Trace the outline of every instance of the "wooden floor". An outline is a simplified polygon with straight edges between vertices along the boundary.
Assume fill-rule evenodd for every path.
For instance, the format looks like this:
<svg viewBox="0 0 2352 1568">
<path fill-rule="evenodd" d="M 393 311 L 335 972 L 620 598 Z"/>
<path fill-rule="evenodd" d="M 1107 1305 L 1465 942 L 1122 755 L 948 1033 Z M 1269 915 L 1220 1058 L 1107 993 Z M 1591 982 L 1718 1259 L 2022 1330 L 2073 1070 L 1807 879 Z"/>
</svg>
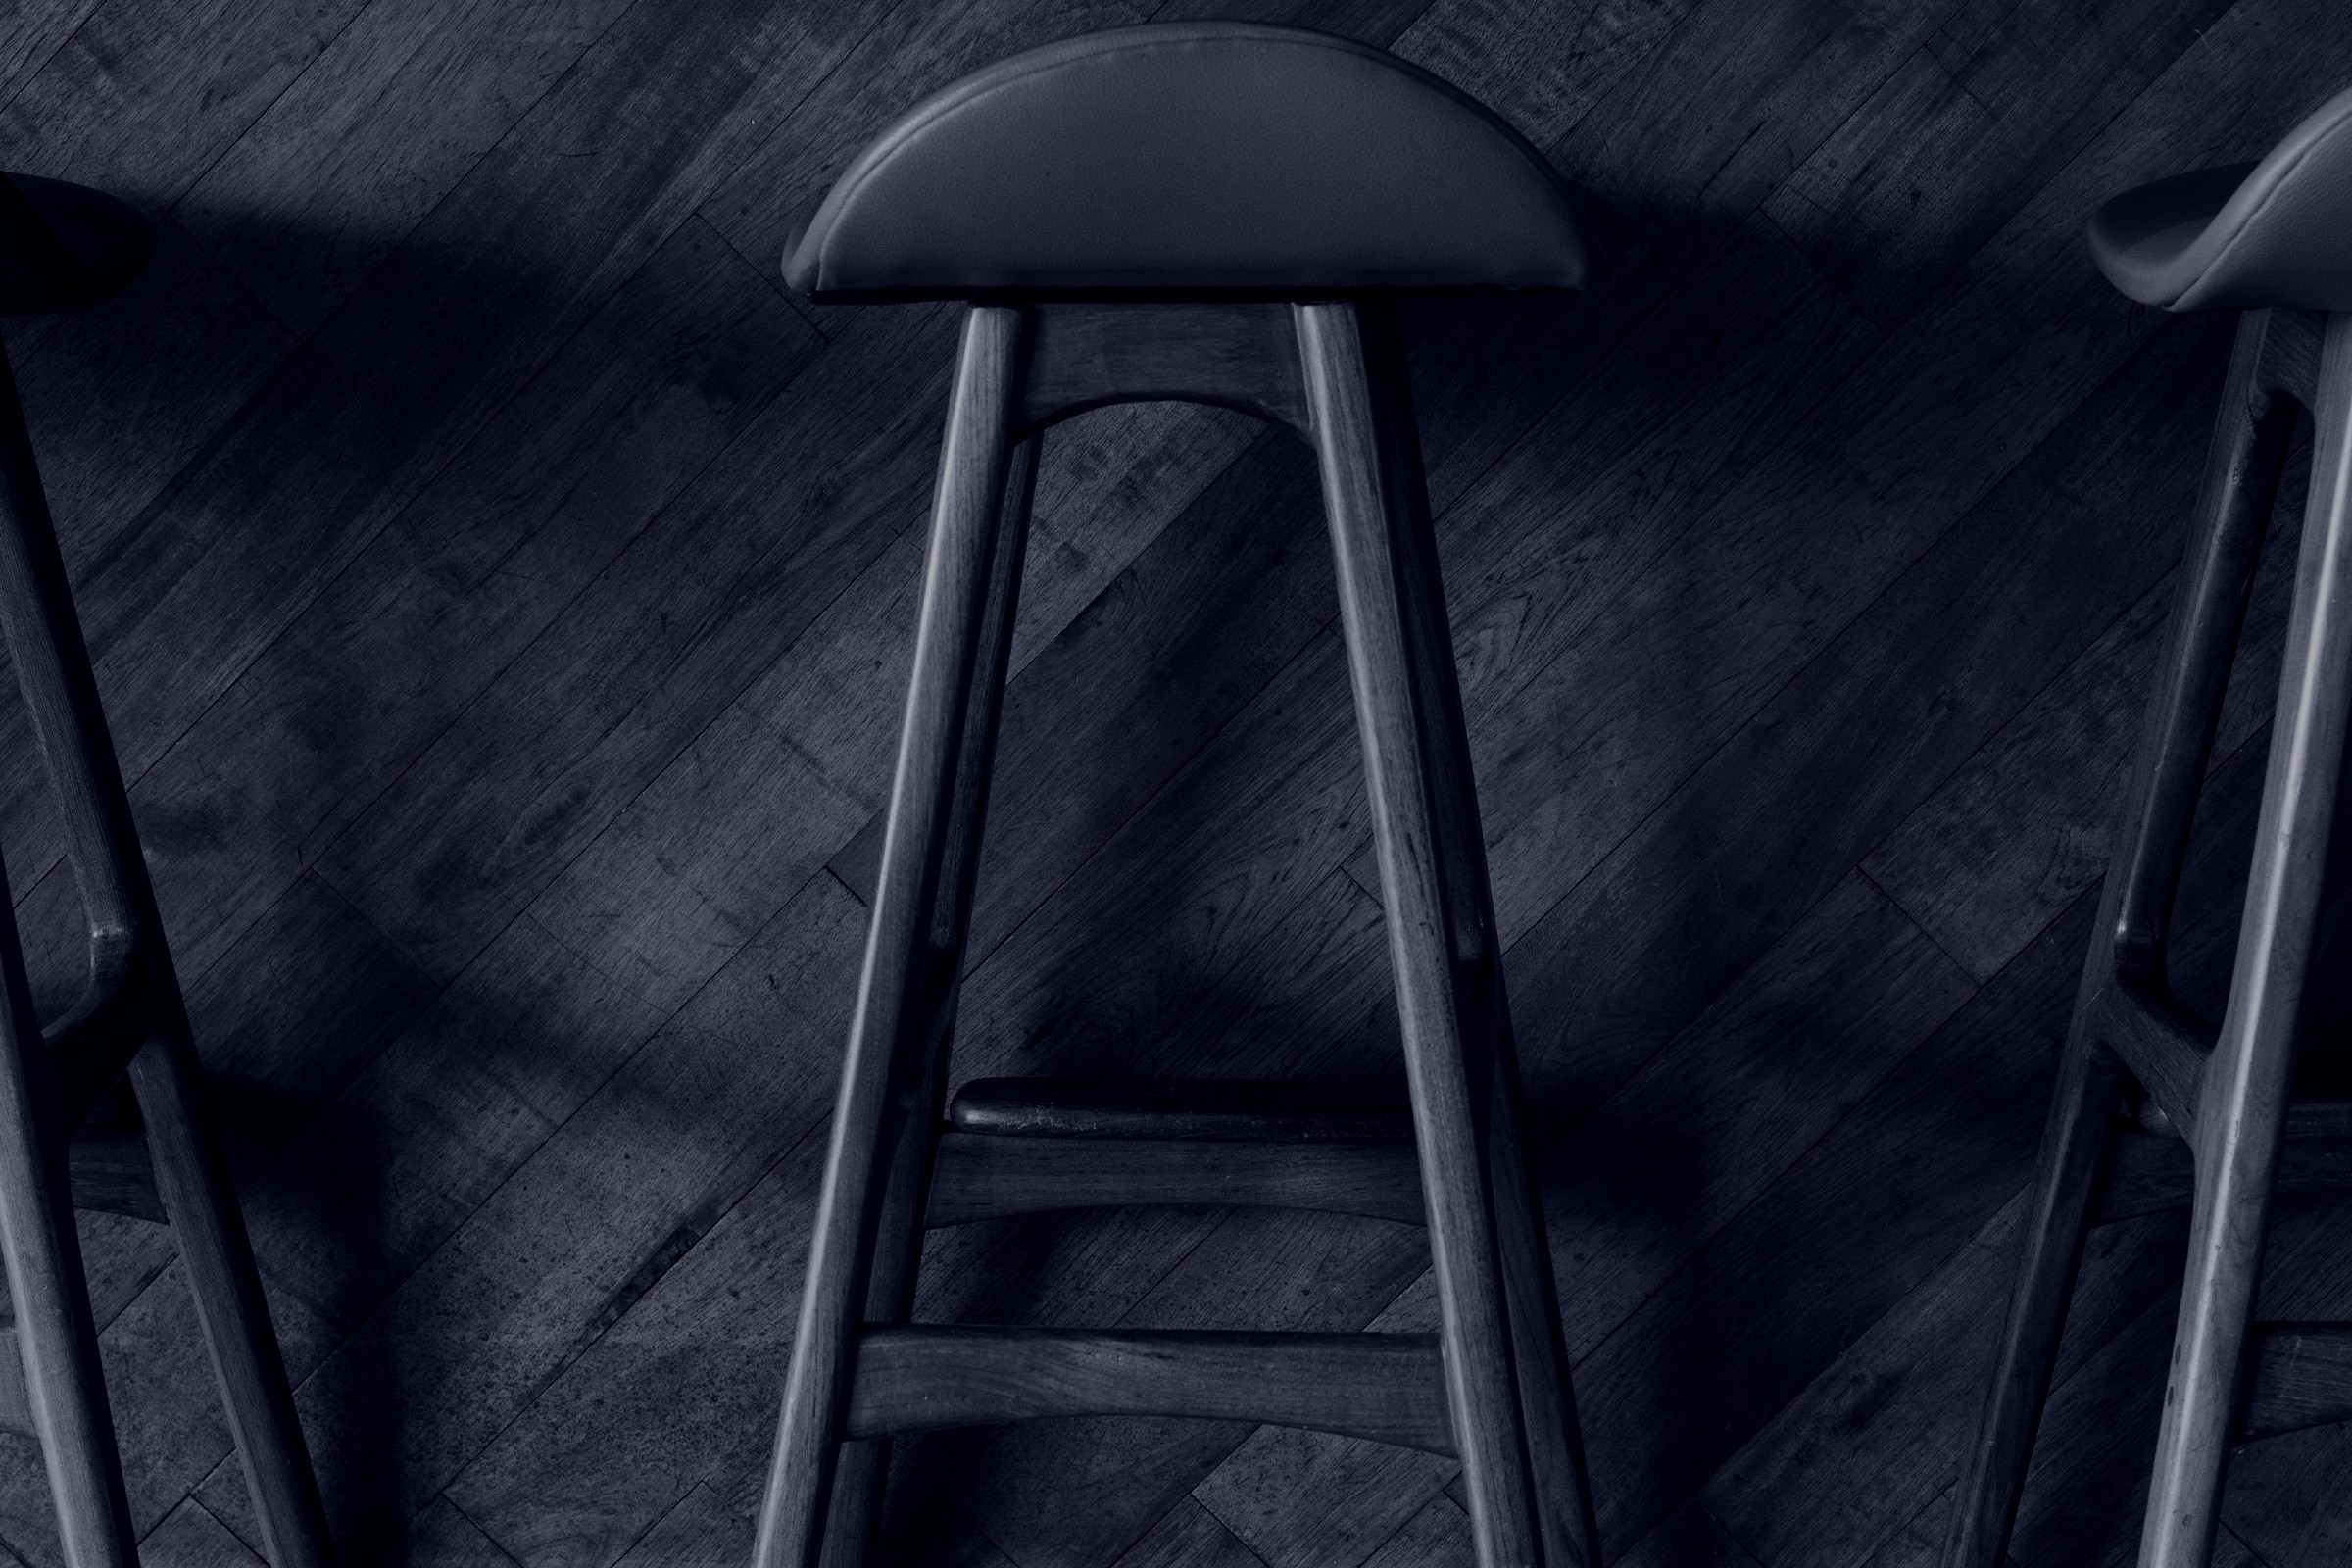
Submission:
<svg viewBox="0 0 2352 1568">
<path fill-rule="evenodd" d="M 331 1512 L 354 1563 L 733 1564 L 748 1553 L 878 836 L 955 320 L 944 308 L 810 309 L 784 296 L 775 258 L 852 151 L 931 87 L 1022 46 L 1149 16 L 1250 13 L 1380 42 L 1495 105 L 1602 203 L 1620 266 L 1582 301 L 1435 303 L 1411 315 L 1419 395 L 1581 1409 L 1608 1553 L 1637 1568 L 1911 1568 L 1932 1563 L 1981 1381 L 2113 808 L 2211 419 L 2230 324 L 2130 308 L 2091 270 L 2080 231 L 2103 195 L 2160 172 L 2251 157 L 2352 74 L 2352 7 L 2329 0 L 22 0 L 0 12 L 0 166 L 113 187 L 163 223 L 152 276 L 87 318 L 15 323 L 11 345 Z M 1090 415 L 1049 446 L 956 1069 L 1398 1076 L 1354 737 L 1309 455 L 1234 415 L 1158 407 Z M 906 1445 L 890 1515 L 901 1560 L 973 1568 L 1405 1568 L 1469 1560 L 1449 1463 L 1352 1441 L 1207 1423 L 1062 1421 Z M 1177 1209 L 978 1226 L 934 1237 L 919 1313 L 934 1320 L 1179 1327 L 1427 1328 L 1435 1311 L 1420 1232 L 1372 1220 Z M 2184 1214 L 2142 1200 L 2097 1231 L 2013 1553 L 2018 1568 L 2129 1562 L 2167 1355 Z M 98 1216 L 84 1232 L 147 1561 L 244 1565 L 254 1533 L 166 1230 Z M 2210 1006 L 2226 968 L 2284 604 L 2273 569 L 2208 797 L 2180 982 Z M 2307 1568 L 2352 1558 L 2352 1428 L 2250 1448 L 2231 1471 L 2223 1562 Z M 0 832 L 46 994 L 72 987 L 72 882 L 16 715 L 0 720 Z M 2272 1239 L 2266 1316 L 2352 1316 L 2352 1217 L 2290 1200 Z M 29 1565 L 57 1560 L 36 1451 L 0 1439 L 0 1543 Z M 2148 1191 L 2182 1189 L 2179 1148 L 2152 1150 Z"/>
</svg>

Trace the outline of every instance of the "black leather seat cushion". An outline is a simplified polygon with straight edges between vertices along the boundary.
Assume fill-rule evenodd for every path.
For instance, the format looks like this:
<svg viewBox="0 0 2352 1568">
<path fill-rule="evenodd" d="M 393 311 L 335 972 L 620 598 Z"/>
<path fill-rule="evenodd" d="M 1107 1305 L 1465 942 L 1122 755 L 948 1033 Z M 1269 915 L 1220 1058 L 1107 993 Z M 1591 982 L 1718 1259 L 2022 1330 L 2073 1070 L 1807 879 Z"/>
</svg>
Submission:
<svg viewBox="0 0 2352 1568">
<path fill-rule="evenodd" d="M 115 295 L 141 274 L 153 252 L 153 231 L 137 214 L 118 200 L 89 188 L 35 176 L 0 174 L 0 317 L 82 309 Z"/>
<path fill-rule="evenodd" d="M 1574 195 L 1542 156 L 1499 118 L 1437 77 L 1371 47 L 1305 30 L 1222 22 L 1141 25 L 1084 36 L 1022 54 L 962 79 L 909 113 L 853 162 L 786 256 L 787 281 L 820 300 L 1015 297 L 1296 297 L 1377 288 L 1581 288 L 1593 255 Z"/>
<path fill-rule="evenodd" d="M 2180 174 L 2128 191 L 2105 204 L 2092 219 L 2088 237 L 2095 260 L 2118 288 L 2135 300 L 2176 310 L 2275 307 L 2334 312 L 2352 311 L 2352 91 L 2346 91 L 2307 118 L 2260 162 Z"/>
</svg>

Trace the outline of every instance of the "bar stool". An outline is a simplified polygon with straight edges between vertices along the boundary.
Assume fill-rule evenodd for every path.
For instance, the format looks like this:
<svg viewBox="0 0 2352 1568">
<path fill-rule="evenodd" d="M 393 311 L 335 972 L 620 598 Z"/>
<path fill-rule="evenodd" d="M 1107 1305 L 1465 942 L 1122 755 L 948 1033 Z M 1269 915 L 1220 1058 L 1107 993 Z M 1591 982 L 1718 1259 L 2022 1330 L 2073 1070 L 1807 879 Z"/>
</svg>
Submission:
<svg viewBox="0 0 2352 1568">
<path fill-rule="evenodd" d="M 1980 1430 L 1967 1459 L 1943 1557 L 1946 1568 L 1993 1568 L 2002 1563 L 2128 1072 L 2144 1095 L 2141 1122 L 2187 1140 L 2196 1163 L 2190 1250 L 2141 1545 L 2141 1568 L 2201 1568 L 2211 1557 L 2230 1444 L 2352 1417 L 2352 1324 L 2254 1324 L 2252 1314 L 2266 1215 L 2285 1139 L 2338 1139 L 2352 1132 L 2352 1104 L 2294 1099 L 2298 1018 L 2314 943 L 2352 691 L 2352 91 L 2306 119 L 2261 163 L 2188 172 L 2121 194 L 2092 218 L 2090 247 L 2105 275 L 2133 300 L 2175 311 L 2243 310 L 2163 663 L 2110 865 L 2038 1163 L 2019 1275 Z M 2232 981 L 2218 1032 L 2175 1000 L 2167 984 L 2167 937 L 2194 812 L 2264 534 L 2300 412 L 2315 419 L 2316 446 L 2285 657 Z"/>
<path fill-rule="evenodd" d="M 1481 1563 L 1598 1567 L 1545 1238 L 1523 1150 L 1516 1073 L 1450 640 L 1391 290 L 1581 288 L 1592 254 L 1573 197 L 1539 154 L 1497 118 L 1433 76 L 1352 41 L 1272 26 L 1211 23 L 1132 26 L 1037 49 L 965 78 L 912 111 L 851 165 L 787 257 L 787 280 L 818 301 L 955 300 L 967 302 L 938 483 L 917 639 L 877 891 L 756 1552 L 762 1566 L 863 1561 L 892 1434 L 1053 1414 L 1184 1414 L 1318 1427 L 1458 1457 Z M 948 1052 L 1040 438 L 1055 420 L 1112 402 L 1168 399 L 1222 403 L 1297 431 L 1317 451 L 1370 797 L 1411 1103 L 1409 1112 L 1316 1104 L 1295 1086 L 996 1080 L 967 1085 L 942 1116 Z M 924 1227 L 1038 1210 L 1147 1202 L 1270 1204 L 1426 1220 L 1444 1331 L 1417 1335 L 1072 1332 L 906 1325 Z"/>
<path fill-rule="evenodd" d="M 14 385 L 0 358 L 0 621 L 47 769 L 87 917 L 89 977 L 79 1002 L 44 1030 L 37 1021 L 3 874 L 0 893 L 0 1249 L 14 1307 L 15 1353 L 0 1354 L 0 1425 L 39 1439 L 67 1561 L 75 1568 L 117 1568 L 138 1560 L 73 1215 L 76 1205 L 170 1221 L 174 1231 L 270 1562 L 320 1568 L 331 1560 L 323 1516 L 233 1188 L 203 1105 L 199 1061 Z M 99 192 L 26 175 L 0 175 L 0 317 L 80 310 L 113 296 L 144 271 L 152 234 L 132 211 Z M 107 1116 L 126 1072 L 138 1114 L 133 1126 L 106 1131 Z"/>
</svg>

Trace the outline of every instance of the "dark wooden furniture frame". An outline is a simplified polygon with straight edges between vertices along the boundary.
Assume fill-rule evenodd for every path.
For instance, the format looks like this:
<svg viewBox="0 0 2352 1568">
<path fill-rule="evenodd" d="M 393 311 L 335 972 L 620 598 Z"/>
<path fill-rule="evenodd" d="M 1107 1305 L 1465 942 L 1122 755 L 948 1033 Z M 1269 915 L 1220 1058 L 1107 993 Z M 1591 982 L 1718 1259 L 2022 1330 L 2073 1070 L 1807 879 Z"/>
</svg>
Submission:
<svg viewBox="0 0 2352 1568">
<path fill-rule="evenodd" d="M 1459 1457 L 1481 1564 L 1598 1568 L 1545 1236 L 1522 1146 L 1517 1079 L 1468 752 L 1403 359 L 1390 308 L 1376 301 L 1328 303 L 974 304 L 966 316 L 939 479 L 914 662 L 866 952 L 755 1560 L 762 1566 L 861 1563 L 876 1525 L 891 1433 L 1058 1414 L 1194 1415 L 1318 1427 Z M 1376 1115 L 1301 1110 L 1270 1086 L 1164 1086 L 1070 1109 L 1066 1085 L 1002 1079 L 942 1116 L 948 1054 L 1041 432 L 1062 417 L 1115 401 L 1198 400 L 1239 408 L 1299 432 L 1318 452 L 1373 815 L 1410 1097 L 1409 1136 L 1389 1135 Z M 1060 1332 L 907 1325 L 924 1226 L 1097 1204 L 1205 1201 L 1317 1208 L 1426 1221 L 1444 1324 L 1440 1335 Z"/>
<path fill-rule="evenodd" d="M 2141 1568 L 2201 1568 L 2210 1560 L 2230 1444 L 2352 1417 L 2352 1324 L 2255 1324 L 2253 1312 L 2266 1214 L 2287 1140 L 2341 1139 L 2352 1127 L 2346 1104 L 2292 1102 L 2297 1022 L 2316 933 L 2352 690 L 2352 317 L 2257 310 L 2240 326 L 2153 704 L 2119 829 L 2033 1189 L 2018 1279 L 1980 1430 L 1968 1457 L 1943 1556 L 1945 1568 L 1996 1568 L 2003 1563 L 2083 1243 L 2131 1075 L 2144 1095 L 2139 1120 L 2187 1140 L 2196 1171 L 2187 1271 L 2142 1541 Z M 2175 999 L 2167 985 L 2167 938 L 2193 819 L 2265 533 L 2299 415 L 2307 411 L 2317 429 L 2310 497 L 2236 962 L 2224 1020 L 2215 1031 Z M 2342 1162 L 2288 1159 L 2297 1186 L 2341 1185 Z"/>
<path fill-rule="evenodd" d="M 127 1568 L 138 1560 L 78 1248 L 74 1206 L 120 1211 L 172 1225 L 270 1562 L 281 1568 L 321 1568 L 330 1561 L 329 1537 L 232 1185 L 203 1105 L 201 1069 L 15 388 L 0 355 L 0 619 L 61 815 L 88 924 L 89 982 L 78 1004 L 44 1030 L 36 1017 L 4 876 L 0 875 L 0 1244 L 14 1307 L 13 1348 L 0 1354 L 0 1425 L 38 1437 L 68 1559 L 76 1568 Z M 126 1075 L 143 1130 L 74 1139 Z"/>
</svg>

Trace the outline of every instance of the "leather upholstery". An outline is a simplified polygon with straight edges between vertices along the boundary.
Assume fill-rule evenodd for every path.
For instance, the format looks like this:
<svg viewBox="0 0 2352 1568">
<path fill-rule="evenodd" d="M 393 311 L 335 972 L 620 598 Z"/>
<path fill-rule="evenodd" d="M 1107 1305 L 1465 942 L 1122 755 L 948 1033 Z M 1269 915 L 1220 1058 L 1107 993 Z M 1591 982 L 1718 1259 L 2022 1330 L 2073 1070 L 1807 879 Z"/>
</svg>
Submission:
<svg viewBox="0 0 2352 1568">
<path fill-rule="evenodd" d="M 0 174 L 0 317 L 83 309 L 115 295 L 143 273 L 153 251 L 153 231 L 135 212 L 111 196 L 88 188 L 25 174 Z"/>
<path fill-rule="evenodd" d="M 1221 22 L 1122 27 L 1029 51 L 960 80 L 910 112 L 852 163 L 786 256 L 787 281 L 820 300 L 949 298 L 1300 297 L 1384 288 L 1581 288 L 1594 255 L 1573 194 L 1540 154 L 1495 115 L 1434 76 L 1376 49 L 1307 30 Z"/>
<path fill-rule="evenodd" d="M 2347 90 L 2301 122 L 2259 163 L 2208 170 L 2164 179 L 2124 193 L 2105 204 L 2091 220 L 2088 242 L 2098 265 L 2119 289 L 2135 300 L 2177 311 L 2274 307 L 2333 312 L 2352 311 L 2352 92 Z"/>
</svg>

